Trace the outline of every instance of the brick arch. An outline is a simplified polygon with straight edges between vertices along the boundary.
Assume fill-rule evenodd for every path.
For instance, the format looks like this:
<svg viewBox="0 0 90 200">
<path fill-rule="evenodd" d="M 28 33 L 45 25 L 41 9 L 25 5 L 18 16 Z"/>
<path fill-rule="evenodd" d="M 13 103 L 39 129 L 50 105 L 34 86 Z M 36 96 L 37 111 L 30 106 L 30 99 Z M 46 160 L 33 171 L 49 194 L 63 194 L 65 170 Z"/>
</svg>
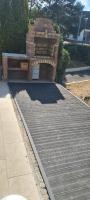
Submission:
<svg viewBox="0 0 90 200">
<path fill-rule="evenodd" d="M 55 68 L 52 64 L 46 63 L 39 63 L 40 65 L 40 80 L 44 80 L 53 81 L 55 77 L 54 78 L 55 72 Z"/>
<path fill-rule="evenodd" d="M 56 70 L 56 63 L 55 65 L 54 61 L 47 59 L 49 60 L 43 59 L 36 59 L 38 60 L 33 60 L 31 61 L 31 65 L 32 67 L 30 68 L 33 68 L 33 66 L 37 66 L 39 63 L 40 67 L 39 71 L 40 70 L 39 75 L 40 73 L 40 75 L 39 79 L 42 80 L 54 81 L 55 80 Z"/>
<path fill-rule="evenodd" d="M 40 64 L 44 63 L 42 64 L 48 64 L 52 66 L 53 68 L 57 67 L 54 65 L 56 65 L 53 61 L 49 60 L 51 61 L 45 60 L 35 60 L 37 61 L 33 61 L 32 64 L 33 65 Z"/>
</svg>

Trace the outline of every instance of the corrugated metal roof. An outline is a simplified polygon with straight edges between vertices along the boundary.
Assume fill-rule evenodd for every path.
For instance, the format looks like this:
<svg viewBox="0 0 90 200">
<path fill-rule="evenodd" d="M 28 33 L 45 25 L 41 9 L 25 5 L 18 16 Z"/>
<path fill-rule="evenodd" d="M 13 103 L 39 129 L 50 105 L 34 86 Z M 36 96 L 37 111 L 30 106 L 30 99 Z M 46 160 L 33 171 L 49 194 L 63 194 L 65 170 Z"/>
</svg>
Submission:
<svg viewBox="0 0 90 200">
<path fill-rule="evenodd" d="M 51 199 L 60 200 L 90 200 L 90 109 L 84 104 L 72 95 L 61 86 L 57 84 L 52 83 L 46 84 L 45 83 L 39 84 L 20 84 L 10 83 L 9 85 L 13 95 L 17 102 L 17 104 L 28 128 L 28 135 L 30 136 L 32 145 L 45 181 Z"/>
</svg>

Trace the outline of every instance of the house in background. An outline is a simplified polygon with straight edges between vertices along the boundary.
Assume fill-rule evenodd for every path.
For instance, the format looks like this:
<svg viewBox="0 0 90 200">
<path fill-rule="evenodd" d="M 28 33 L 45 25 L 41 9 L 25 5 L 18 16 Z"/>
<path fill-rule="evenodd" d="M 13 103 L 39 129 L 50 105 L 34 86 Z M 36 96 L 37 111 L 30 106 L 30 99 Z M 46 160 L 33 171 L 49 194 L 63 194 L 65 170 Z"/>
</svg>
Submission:
<svg viewBox="0 0 90 200">
<path fill-rule="evenodd" d="M 70 40 L 75 40 L 81 42 L 90 43 L 90 11 L 83 11 L 80 17 L 79 24 L 78 23 L 77 37 L 73 36 L 75 35 L 70 34 L 68 38 Z"/>
<path fill-rule="evenodd" d="M 90 43 L 90 29 L 84 29 L 86 30 L 82 30 L 80 33 L 80 34 L 77 39 L 79 40 L 77 41 L 88 43 Z"/>
</svg>

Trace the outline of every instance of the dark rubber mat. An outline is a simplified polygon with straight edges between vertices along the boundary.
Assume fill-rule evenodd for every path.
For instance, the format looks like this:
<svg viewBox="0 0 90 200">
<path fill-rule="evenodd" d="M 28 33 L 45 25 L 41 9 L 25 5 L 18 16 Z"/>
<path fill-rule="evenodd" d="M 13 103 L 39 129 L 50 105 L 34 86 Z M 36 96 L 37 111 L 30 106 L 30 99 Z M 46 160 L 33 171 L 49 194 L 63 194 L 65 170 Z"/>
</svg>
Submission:
<svg viewBox="0 0 90 200">
<path fill-rule="evenodd" d="M 66 90 L 61 86 L 57 84 L 51 83 L 41 83 L 43 84 L 37 83 L 28 84 L 20 83 L 8 83 L 13 96 L 16 100 L 18 106 L 28 128 L 28 133 L 32 141 L 34 151 L 37 159 L 44 179 L 51 199 L 60 200 L 90 200 L 90 109 L 80 101 L 74 97 Z"/>
</svg>

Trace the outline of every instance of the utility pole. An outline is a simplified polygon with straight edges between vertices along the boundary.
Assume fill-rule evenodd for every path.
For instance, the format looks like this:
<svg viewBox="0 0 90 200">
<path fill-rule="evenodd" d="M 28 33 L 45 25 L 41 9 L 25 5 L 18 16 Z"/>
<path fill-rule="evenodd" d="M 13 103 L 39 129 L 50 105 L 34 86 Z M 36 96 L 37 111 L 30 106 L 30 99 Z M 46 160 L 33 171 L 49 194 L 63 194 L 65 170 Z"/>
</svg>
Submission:
<svg viewBox="0 0 90 200">
<path fill-rule="evenodd" d="M 83 15 L 82 11 L 81 14 L 79 18 L 79 22 L 77 35 L 77 40 L 80 33 L 81 23 Z"/>
<path fill-rule="evenodd" d="M 86 41 L 86 33 L 85 32 L 87 24 L 88 18 L 85 18 L 85 22 L 84 33 L 83 38 L 85 44 Z"/>
</svg>

